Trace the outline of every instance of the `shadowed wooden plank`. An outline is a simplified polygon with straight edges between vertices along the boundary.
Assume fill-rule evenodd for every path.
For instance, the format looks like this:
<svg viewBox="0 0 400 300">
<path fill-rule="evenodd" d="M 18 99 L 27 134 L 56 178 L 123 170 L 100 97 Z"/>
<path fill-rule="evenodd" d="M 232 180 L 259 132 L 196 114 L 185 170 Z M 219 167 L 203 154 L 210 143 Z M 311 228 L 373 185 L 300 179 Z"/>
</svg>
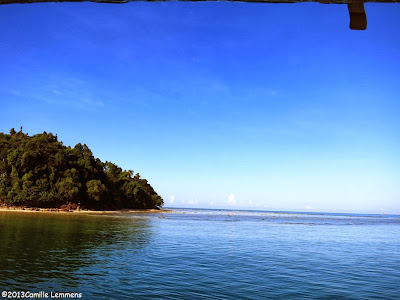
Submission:
<svg viewBox="0 0 400 300">
<path fill-rule="evenodd" d="M 354 1 L 350 3 L 348 3 L 348 7 L 350 18 L 350 28 L 354 30 L 365 30 L 367 27 L 367 21 L 366 14 L 364 8 L 364 2 L 362 1 Z"/>
</svg>

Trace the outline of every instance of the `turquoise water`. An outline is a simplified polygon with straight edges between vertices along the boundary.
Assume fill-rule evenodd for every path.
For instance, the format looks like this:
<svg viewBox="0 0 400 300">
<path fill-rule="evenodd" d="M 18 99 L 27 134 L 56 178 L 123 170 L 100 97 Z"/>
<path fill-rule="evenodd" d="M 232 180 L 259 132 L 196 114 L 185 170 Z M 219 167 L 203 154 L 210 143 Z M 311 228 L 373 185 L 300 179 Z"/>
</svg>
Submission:
<svg viewBox="0 0 400 300">
<path fill-rule="evenodd" d="M 400 299 L 400 216 L 284 213 L 208 210 L 182 210 L 167 213 L 138 215 L 91 215 L 0 212 L 0 291 L 61 292 L 82 292 L 82 299 Z"/>
</svg>

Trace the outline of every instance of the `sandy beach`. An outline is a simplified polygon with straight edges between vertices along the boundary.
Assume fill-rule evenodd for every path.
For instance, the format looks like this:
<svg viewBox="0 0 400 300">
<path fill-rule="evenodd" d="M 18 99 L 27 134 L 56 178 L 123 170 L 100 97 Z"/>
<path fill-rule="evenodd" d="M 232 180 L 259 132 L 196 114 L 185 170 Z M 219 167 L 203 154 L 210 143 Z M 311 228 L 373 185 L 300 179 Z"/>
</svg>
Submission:
<svg viewBox="0 0 400 300">
<path fill-rule="evenodd" d="M 162 213 L 171 212 L 171 210 L 163 209 L 130 209 L 110 210 L 106 210 L 102 211 L 83 209 L 68 210 L 57 208 L 44 208 L 30 207 L 10 206 L 0 205 L 0 212 L 4 211 L 11 212 L 37 213 L 53 213 L 72 214 L 70 213 L 77 214 L 119 214 L 124 213 L 130 214 L 153 213 Z"/>
</svg>

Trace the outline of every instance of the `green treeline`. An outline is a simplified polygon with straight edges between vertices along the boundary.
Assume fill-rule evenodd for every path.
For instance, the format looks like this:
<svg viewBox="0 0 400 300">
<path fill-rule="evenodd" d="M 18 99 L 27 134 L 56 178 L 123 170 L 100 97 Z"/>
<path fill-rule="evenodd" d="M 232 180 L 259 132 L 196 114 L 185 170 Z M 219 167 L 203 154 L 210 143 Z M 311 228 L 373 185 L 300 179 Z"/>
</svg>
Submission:
<svg viewBox="0 0 400 300">
<path fill-rule="evenodd" d="M 132 170 L 127 171 L 123 170 L 111 162 L 103 162 L 99 159 L 94 157 L 91 151 L 86 145 L 78 144 L 73 148 L 64 146 L 62 142 L 58 141 L 57 136 L 46 132 L 32 136 L 22 133 L 22 129 L 18 132 L 11 128 L 10 134 L 0 133 L 0 202 L 11 205 L 20 205 L 55 208 L 68 204 L 78 205 L 83 208 L 100 210 L 107 209 L 136 208 L 153 208 L 163 205 L 163 200 L 154 190 L 146 179 L 142 179 L 138 173 L 134 174 Z"/>
</svg>

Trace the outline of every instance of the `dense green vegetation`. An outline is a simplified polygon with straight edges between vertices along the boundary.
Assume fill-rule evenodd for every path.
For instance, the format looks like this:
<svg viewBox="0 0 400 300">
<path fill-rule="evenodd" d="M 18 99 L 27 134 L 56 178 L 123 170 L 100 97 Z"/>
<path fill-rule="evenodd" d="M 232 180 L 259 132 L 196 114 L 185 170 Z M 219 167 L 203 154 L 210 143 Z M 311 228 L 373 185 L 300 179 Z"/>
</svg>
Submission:
<svg viewBox="0 0 400 300">
<path fill-rule="evenodd" d="M 163 200 L 154 190 L 146 179 L 142 179 L 138 173 L 134 174 L 132 170 L 127 171 L 123 170 L 111 162 L 103 162 L 99 159 L 94 157 L 91 151 L 86 145 L 78 144 L 73 148 L 65 146 L 53 134 L 44 132 L 33 136 L 23 133 L 22 129 L 18 132 L 11 128 L 10 134 L 0 133 L 0 202 L 11 205 L 21 205 L 41 207 L 60 207 L 67 205 L 78 205 L 83 208 L 96 209 L 147 208 L 154 208 L 163 204 Z"/>
</svg>

